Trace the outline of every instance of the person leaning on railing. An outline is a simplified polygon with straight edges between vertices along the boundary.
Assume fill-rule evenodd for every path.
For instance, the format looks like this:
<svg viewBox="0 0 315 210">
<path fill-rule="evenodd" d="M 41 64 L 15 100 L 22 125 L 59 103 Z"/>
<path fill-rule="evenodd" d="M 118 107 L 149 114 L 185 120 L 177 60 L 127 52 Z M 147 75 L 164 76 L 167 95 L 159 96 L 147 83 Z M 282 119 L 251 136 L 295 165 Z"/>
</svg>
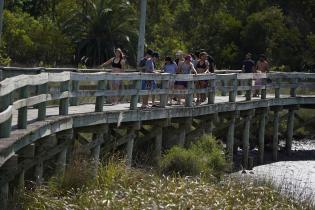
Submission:
<svg viewBox="0 0 315 210">
<path fill-rule="evenodd" d="M 174 74 L 172 75 L 176 74 L 177 66 L 176 62 L 174 61 L 173 60 L 170 56 L 166 56 L 168 57 L 165 57 L 165 63 L 163 67 L 162 66 L 162 71 L 165 73 Z M 174 81 L 169 81 L 169 88 L 170 90 L 174 90 Z M 172 100 L 173 96 L 169 96 L 169 105 L 172 105 Z"/>
<path fill-rule="evenodd" d="M 99 66 L 103 67 L 107 65 L 111 65 L 112 69 L 112 73 L 123 73 L 125 68 L 125 57 L 121 49 L 119 48 L 118 47 L 115 51 L 115 56 Z M 111 90 L 119 90 L 121 83 L 121 81 L 117 80 L 110 82 Z M 118 104 L 119 100 L 119 97 L 117 96 L 112 96 L 111 99 L 112 105 Z"/>
</svg>

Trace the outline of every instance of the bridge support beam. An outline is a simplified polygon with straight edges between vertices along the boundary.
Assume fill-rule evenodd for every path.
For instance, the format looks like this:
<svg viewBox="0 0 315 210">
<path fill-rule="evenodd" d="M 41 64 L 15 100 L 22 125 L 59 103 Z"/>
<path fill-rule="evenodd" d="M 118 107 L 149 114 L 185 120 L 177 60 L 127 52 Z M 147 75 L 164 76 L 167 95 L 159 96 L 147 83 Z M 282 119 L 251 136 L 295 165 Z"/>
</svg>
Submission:
<svg viewBox="0 0 315 210">
<path fill-rule="evenodd" d="M 283 107 L 276 107 L 272 110 L 274 111 L 274 116 L 273 133 L 272 151 L 272 157 L 273 161 L 277 161 L 278 159 L 278 147 L 279 139 L 278 141 L 279 128 L 280 112 L 282 108 Z"/>
<path fill-rule="evenodd" d="M 35 167 L 34 175 L 35 177 L 35 182 L 37 186 L 41 185 L 43 181 L 43 179 L 44 165 L 43 161 L 40 161 Z"/>
<path fill-rule="evenodd" d="M 237 115 L 237 113 L 233 112 L 234 113 L 230 113 L 230 114 L 227 118 L 229 123 L 228 127 L 227 140 L 226 147 L 228 160 L 232 162 L 233 162 L 233 151 L 235 139 L 235 123 Z"/>
<path fill-rule="evenodd" d="M 131 126 L 127 128 L 127 136 L 123 138 L 127 138 L 126 156 L 126 164 L 127 168 L 131 168 L 132 164 L 133 154 L 134 143 L 136 136 L 136 132 L 140 130 L 141 129 L 141 125 L 140 122 L 135 122 L 137 123 L 132 123 L 132 124 L 128 126 Z"/>
<path fill-rule="evenodd" d="M 267 118 L 268 110 L 265 108 L 263 108 L 259 110 L 259 124 L 258 139 L 259 143 L 258 148 L 258 155 L 259 163 L 262 164 L 263 164 L 264 160 L 264 152 L 265 136 L 266 118 Z"/>
<path fill-rule="evenodd" d="M 287 129 L 286 147 L 286 150 L 288 154 L 290 154 L 292 149 L 292 144 L 293 136 L 294 126 L 295 114 L 295 110 L 299 108 L 293 107 L 291 108 L 289 108 L 288 112 Z"/>
<path fill-rule="evenodd" d="M 185 146 L 186 140 L 186 136 L 189 131 L 190 131 L 192 123 L 192 118 L 186 118 L 181 122 L 180 122 L 179 126 L 179 130 L 180 134 L 179 132 L 178 145 L 179 145 L 183 147 Z"/>
<path fill-rule="evenodd" d="M 7 209 L 8 202 L 9 196 L 9 184 L 8 182 L 3 184 L 0 187 L 0 210 L 4 210 Z"/>
<path fill-rule="evenodd" d="M 154 161 L 156 165 L 158 165 L 160 161 L 162 152 L 163 135 L 163 127 L 161 126 L 157 126 L 155 129 L 157 130 L 157 134 L 155 138 L 155 149 L 154 154 L 155 152 L 154 157 L 155 161 Z"/>
<path fill-rule="evenodd" d="M 242 139 L 243 143 L 243 166 L 246 170 L 247 169 L 249 165 L 248 166 L 249 156 L 249 145 L 250 127 L 252 117 L 254 113 L 254 110 L 250 110 L 243 113 L 245 114 L 244 119 L 245 122 L 244 123 L 243 135 Z"/>
<path fill-rule="evenodd" d="M 9 197 L 10 192 L 9 186 L 10 178 L 7 177 L 12 175 L 10 174 L 15 174 L 18 168 L 18 155 L 14 155 L 8 160 L 7 160 L 1 168 L 0 171 L 1 178 L 0 189 L 0 210 L 4 209 L 5 210 L 7 208 Z"/>
<path fill-rule="evenodd" d="M 95 133 L 97 134 L 93 134 L 93 142 L 95 142 L 95 146 L 91 149 L 91 159 L 93 163 L 92 175 L 95 176 L 97 176 L 98 171 L 98 167 L 100 159 L 100 154 L 101 144 L 103 143 L 104 139 L 104 134 L 102 133 Z M 106 132 L 105 136 L 107 134 L 107 130 Z M 105 132 L 104 130 L 103 132 Z M 108 129 L 108 126 L 107 127 Z"/>
<path fill-rule="evenodd" d="M 72 140 L 74 135 L 73 129 L 68 129 L 70 130 L 66 130 L 59 133 L 57 133 L 56 138 L 57 136 L 59 146 L 60 145 L 63 146 L 63 147 L 59 153 L 57 155 L 56 169 L 55 173 L 58 178 L 60 178 L 64 176 L 66 169 L 67 160 L 67 156 L 69 144 Z"/>
</svg>

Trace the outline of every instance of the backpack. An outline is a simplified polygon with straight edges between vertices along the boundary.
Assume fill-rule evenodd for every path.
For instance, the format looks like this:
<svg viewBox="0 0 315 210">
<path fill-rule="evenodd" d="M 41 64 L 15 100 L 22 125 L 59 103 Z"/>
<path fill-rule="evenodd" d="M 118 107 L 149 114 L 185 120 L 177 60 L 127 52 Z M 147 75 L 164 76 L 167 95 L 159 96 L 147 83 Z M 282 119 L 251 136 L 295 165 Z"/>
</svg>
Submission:
<svg viewBox="0 0 315 210">
<path fill-rule="evenodd" d="M 143 58 L 139 63 L 139 67 L 145 67 L 147 59 L 145 58 Z"/>
</svg>

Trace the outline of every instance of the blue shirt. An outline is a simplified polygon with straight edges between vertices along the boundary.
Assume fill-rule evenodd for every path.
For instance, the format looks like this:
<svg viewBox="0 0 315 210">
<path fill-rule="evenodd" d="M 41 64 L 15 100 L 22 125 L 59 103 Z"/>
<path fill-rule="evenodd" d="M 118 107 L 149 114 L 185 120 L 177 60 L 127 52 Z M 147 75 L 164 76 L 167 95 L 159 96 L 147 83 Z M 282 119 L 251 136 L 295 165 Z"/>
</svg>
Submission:
<svg viewBox="0 0 315 210">
<path fill-rule="evenodd" d="M 145 67 L 145 73 L 153 73 L 154 71 L 154 63 L 152 59 L 148 59 L 146 62 Z"/>
<path fill-rule="evenodd" d="M 165 73 L 176 74 L 176 71 L 177 67 L 176 63 L 172 63 L 170 64 L 166 64 L 163 69 Z"/>
</svg>

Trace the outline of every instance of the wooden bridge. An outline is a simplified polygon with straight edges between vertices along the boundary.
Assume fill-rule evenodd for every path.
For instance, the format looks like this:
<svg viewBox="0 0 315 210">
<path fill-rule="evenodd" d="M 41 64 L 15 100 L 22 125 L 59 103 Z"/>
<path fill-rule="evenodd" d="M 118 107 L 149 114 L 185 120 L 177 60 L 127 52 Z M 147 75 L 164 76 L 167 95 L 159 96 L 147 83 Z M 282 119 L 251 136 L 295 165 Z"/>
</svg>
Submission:
<svg viewBox="0 0 315 210">
<path fill-rule="evenodd" d="M 240 146 L 243 151 L 243 167 L 248 167 L 250 163 L 250 139 L 251 123 L 253 116 L 259 117 L 259 128 L 257 134 L 259 141 L 258 145 L 259 152 L 257 158 L 261 164 L 264 160 L 264 155 L 266 120 L 269 112 L 274 112 L 272 149 L 273 159 L 277 160 L 279 145 L 278 135 L 280 110 L 288 110 L 286 149 L 289 153 L 291 149 L 294 124 L 294 112 L 300 107 L 315 108 L 315 94 L 310 91 L 305 91 L 304 95 L 297 94 L 300 89 L 308 89 L 312 90 L 315 86 L 315 74 L 299 73 L 243 74 L 239 73 L 192 75 L 149 74 L 135 72 L 118 74 L 103 72 L 85 73 L 68 71 L 58 73 L 42 72 L 32 75 L 21 75 L 7 78 L 0 82 L 0 206 L 5 208 L 10 193 L 15 189 L 24 189 L 26 180 L 32 180 L 39 185 L 45 176 L 46 162 L 53 160 L 56 175 L 62 175 L 71 157 L 75 140 L 81 144 L 90 151 L 91 158 L 98 161 L 101 147 L 107 151 L 126 144 L 127 165 L 131 166 L 134 144 L 144 139 L 154 141 L 154 160 L 159 161 L 163 149 L 175 144 L 184 145 L 188 140 L 193 139 L 206 133 L 212 133 L 218 117 L 227 119 L 228 127 L 226 134 L 226 151 L 228 156 L 232 161 L 234 148 Z M 159 108 L 140 109 L 139 97 L 147 95 L 159 95 Z M 153 90 L 141 90 L 141 80 L 153 80 L 158 81 L 161 87 Z M 168 106 L 168 97 L 175 95 L 185 95 L 185 104 Z M 244 123 L 241 142 L 235 142 L 235 126 L 238 119 Z M 186 90 L 169 89 L 169 81 L 187 81 L 188 85 Z M 124 83 L 125 89 L 114 91 L 107 88 L 108 81 L 119 80 Z M 194 94 L 203 93 L 207 95 L 207 101 L 196 107 L 194 101 Z M 123 103 L 112 106 L 106 105 L 106 99 L 114 96 L 123 97 Z M 200 80 L 209 80 L 209 87 L 202 89 L 194 89 L 194 83 Z M 261 94 L 260 98 L 253 98 L 251 93 L 255 90 L 259 90 Z M 253 85 L 256 78 L 261 80 L 260 85 Z M 239 91 L 246 92 L 245 96 L 237 95 Z M 85 136 L 85 132 L 90 134 L 91 138 Z M 83 98 L 89 98 L 88 104 Z"/>
</svg>

